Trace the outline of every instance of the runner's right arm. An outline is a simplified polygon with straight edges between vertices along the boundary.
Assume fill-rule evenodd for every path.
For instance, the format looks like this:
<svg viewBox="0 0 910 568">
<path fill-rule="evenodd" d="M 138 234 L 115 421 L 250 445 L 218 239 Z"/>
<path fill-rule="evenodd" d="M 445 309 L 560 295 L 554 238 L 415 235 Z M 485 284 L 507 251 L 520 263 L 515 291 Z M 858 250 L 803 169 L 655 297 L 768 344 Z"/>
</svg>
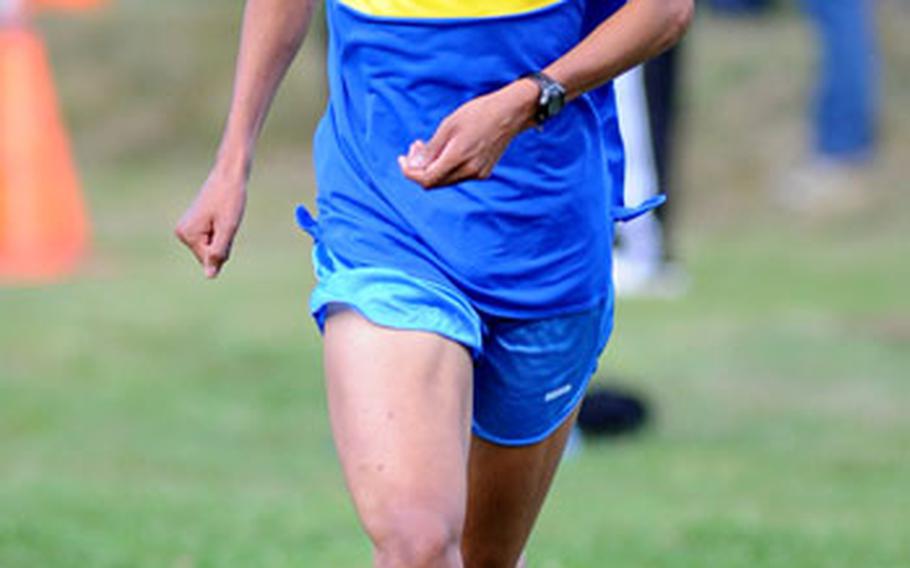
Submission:
<svg viewBox="0 0 910 568">
<path fill-rule="evenodd" d="M 248 0 L 245 7 L 239 51 L 237 58 L 230 110 L 214 165 L 195 200 L 178 224 L 175 234 L 192 252 L 203 267 L 206 277 L 215 278 L 228 258 L 233 240 L 242 218 L 246 199 L 246 186 L 251 168 L 256 142 L 274 96 L 290 65 L 300 48 L 309 26 L 317 0 Z"/>
</svg>

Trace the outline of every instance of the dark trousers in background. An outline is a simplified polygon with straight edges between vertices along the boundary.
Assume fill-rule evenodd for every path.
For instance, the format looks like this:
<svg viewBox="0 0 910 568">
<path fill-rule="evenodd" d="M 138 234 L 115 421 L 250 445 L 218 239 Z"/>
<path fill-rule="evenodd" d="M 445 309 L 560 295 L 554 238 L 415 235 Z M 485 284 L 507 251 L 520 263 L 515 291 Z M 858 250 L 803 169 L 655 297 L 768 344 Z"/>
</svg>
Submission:
<svg viewBox="0 0 910 568">
<path fill-rule="evenodd" d="M 772 2 L 769 0 L 710 0 L 710 4 L 711 8 L 719 12 L 733 14 L 754 14 L 770 7 Z"/>
<path fill-rule="evenodd" d="M 868 159 L 874 151 L 878 113 L 878 97 L 879 65 L 876 41 L 873 0 L 801 0 L 802 6 L 812 23 L 818 38 L 818 70 L 812 111 L 813 151 L 820 158 L 838 161 L 854 161 Z M 733 15 L 753 15 L 766 11 L 776 3 L 771 0 L 711 0 L 707 3 L 717 13 Z"/>
<path fill-rule="evenodd" d="M 878 106 L 878 80 L 879 68 L 872 0 L 802 0 L 804 8 L 811 19 L 818 35 L 819 55 L 819 74 L 814 103 L 814 149 L 821 157 L 837 160 L 861 160 L 871 157 L 874 149 Z"/>
<path fill-rule="evenodd" d="M 655 210 L 662 227 L 663 250 L 666 259 L 672 259 L 674 255 L 672 222 L 675 199 L 674 150 L 677 137 L 680 90 L 680 47 L 675 47 L 645 64 L 644 69 L 644 78 L 653 146 L 655 167 L 660 190 L 669 197 L 667 204 Z"/>
</svg>

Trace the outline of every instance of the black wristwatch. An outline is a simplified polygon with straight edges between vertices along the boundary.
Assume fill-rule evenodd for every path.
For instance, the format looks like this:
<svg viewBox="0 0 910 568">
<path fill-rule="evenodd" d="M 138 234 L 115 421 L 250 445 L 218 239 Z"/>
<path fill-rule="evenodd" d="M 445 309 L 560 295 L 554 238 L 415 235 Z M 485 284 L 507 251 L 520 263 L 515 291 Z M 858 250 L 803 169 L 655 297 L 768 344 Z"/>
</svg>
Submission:
<svg viewBox="0 0 910 568">
<path fill-rule="evenodd" d="M 536 72 L 523 76 L 532 80 L 537 84 L 540 89 L 540 94 L 537 105 L 537 109 L 534 117 L 537 124 L 541 125 L 549 119 L 558 114 L 565 106 L 566 91 L 565 87 L 555 80 L 542 72 Z"/>
</svg>

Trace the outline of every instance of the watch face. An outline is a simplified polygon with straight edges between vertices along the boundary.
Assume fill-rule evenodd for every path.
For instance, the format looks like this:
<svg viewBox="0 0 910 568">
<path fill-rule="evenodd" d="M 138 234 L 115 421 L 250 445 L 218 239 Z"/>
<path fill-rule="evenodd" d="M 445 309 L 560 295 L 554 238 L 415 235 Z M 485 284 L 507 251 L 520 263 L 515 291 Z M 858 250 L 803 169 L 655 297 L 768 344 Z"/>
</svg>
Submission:
<svg viewBox="0 0 910 568">
<path fill-rule="evenodd" d="M 556 96 L 550 99 L 549 106 L 549 113 L 551 117 L 557 114 L 562 110 L 564 104 L 564 100 L 561 96 Z"/>
<path fill-rule="evenodd" d="M 549 117 L 555 116 L 557 114 L 562 110 L 565 102 L 565 98 L 562 90 L 556 85 L 551 85 L 547 87 L 546 100 L 547 113 Z"/>
</svg>

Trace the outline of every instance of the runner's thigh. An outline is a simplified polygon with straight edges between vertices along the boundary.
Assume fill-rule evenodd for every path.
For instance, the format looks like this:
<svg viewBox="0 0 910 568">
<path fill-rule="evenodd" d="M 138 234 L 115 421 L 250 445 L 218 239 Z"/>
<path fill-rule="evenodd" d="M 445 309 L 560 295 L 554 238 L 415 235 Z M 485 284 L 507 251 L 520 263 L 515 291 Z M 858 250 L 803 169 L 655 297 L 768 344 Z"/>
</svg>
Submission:
<svg viewBox="0 0 910 568">
<path fill-rule="evenodd" d="M 325 360 L 329 408 L 333 432 L 344 473 L 358 513 L 367 531 L 375 541 L 391 524 L 406 522 L 409 515 L 418 523 L 429 514 L 449 526 L 462 527 L 466 500 L 466 474 L 470 435 L 472 361 L 468 351 L 461 345 L 431 333 L 395 330 L 374 325 L 351 309 L 335 309 L 328 318 L 325 331 Z"/>
</svg>

